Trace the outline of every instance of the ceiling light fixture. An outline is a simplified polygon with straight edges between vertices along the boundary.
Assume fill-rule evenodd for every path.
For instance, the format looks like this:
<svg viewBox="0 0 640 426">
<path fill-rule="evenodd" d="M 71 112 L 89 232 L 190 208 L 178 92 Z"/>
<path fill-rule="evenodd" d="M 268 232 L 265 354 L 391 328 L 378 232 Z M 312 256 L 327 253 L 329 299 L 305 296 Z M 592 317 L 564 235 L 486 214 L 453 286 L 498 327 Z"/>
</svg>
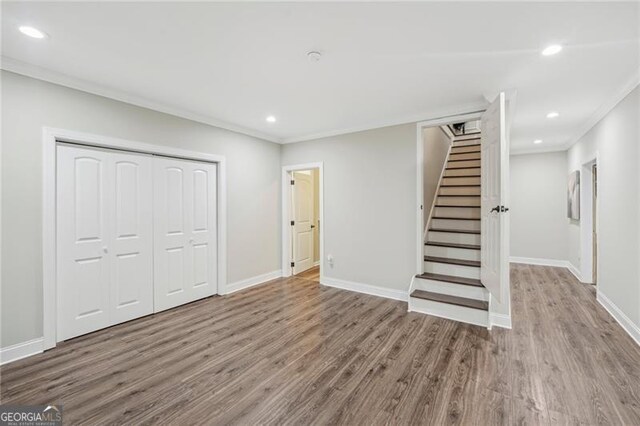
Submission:
<svg viewBox="0 0 640 426">
<path fill-rule="evenodd" d="M 266 121 L 270 123 L 275 123 L 276 121 L 276 117 L 271 115 L 266 117 Z"/>
<path fill-rule="evenodd" d="M 542 143 L 542 140 L 541 139 L 537 139 L 533 141 L 534 144 L 538 144 Z"/>
<path fill-rule="evenodd" d="M 547 113 L 546 117 L 550 119 L 557 118 L 559 115 L 559 113 L 554 111 Z"/>
<path fill-rule="evenodd" d="M 315 51 L 311 51 L 307 53 L 307 57 L 310 62 L 316 62 L 320 61 L 321 57 L 322 56 L 320 52 Z"/>
<path fill-rule="evenodd" d="M 19 31 L 23 34 L 30 37 L 38 39 L 43 39 L 47 37 L 46 33 L 35 28 L 30 26 L 19 26 Z"/>
<path fill-rule="evenodd" d="M 561 45 L 554 44 L 547 47 L 542 51 L 542 55 L 547 56 L 555 55 L 556 54 L 560 52 L 563 48 Z"/>
</svg>

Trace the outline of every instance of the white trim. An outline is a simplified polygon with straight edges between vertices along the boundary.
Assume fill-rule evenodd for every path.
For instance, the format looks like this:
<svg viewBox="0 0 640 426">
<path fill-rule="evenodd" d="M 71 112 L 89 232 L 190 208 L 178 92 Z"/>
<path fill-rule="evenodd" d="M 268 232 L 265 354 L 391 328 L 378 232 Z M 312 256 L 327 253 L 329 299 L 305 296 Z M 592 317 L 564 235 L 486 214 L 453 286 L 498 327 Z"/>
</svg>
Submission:
<svg viewBox="0 0 640 426">
<path fill-rule="evenodd" d="M 344 280 L 328 277 L 322 277 L 320 283 L 326 286 L 370 295 L 380 297 L 407 302 L 408 302 L 408 294 L 404 291 L 385 288 L 377 286 Z"/>
<path fill-rule="evenodd" d="M 578 268 L 568 261 L 567 260 L 568 265 L 567 268 L 574 276 L 579 282 L 584 283 L 580 272 Z"/>
<path fill-rule="evenodd" d="M 0 349 L 0 365 L 2 365 L 37 354 L 42 353 L 44 349 L 43 342 L 43 338 L 36 338 L 26 342 L 20 343 L 3 348 Z"/>
<path fill-rule="evenodd" d="M 546 266 L 559 267 L 570 268 L 570 263 L 566 260 L 549 259 L 541 258 L 533 258 L 510 256 L 510 263 L 537 265 Z"/>
<path fill-rule="evenodd" d="M 281 246 L 282 250 L 281 256 L 282 268 L 282 277 L 288 277 L 292 275 L 292 269 L 290 265 L 291 254 L 290 245 L 291 238 L 290 233 L 291 228 L 290 223 L 290 207 L 291 193 L 290 176 L 291 172 L 303 170 L 318 169 L 319 189 L 319 211 L 320 229 L 319 234 L 320 258 L 319 262 L 320 268 L 320 280 L 322 281 L 323 277 L 324 243 L 324 230 L 326 226 L 324 219 L 324 181 L 323 162 L 308 163 L 282 166 L 281 188 L 282 234 Z"/>
<path fill-rule="evenodd" d="M 607 297 L 600 291 L 598 289 L 596 299 L 609 313 L 631 337 L 640 347 L 640 328 L 635 324 Z"/>
<path fill-rule="evenodd" d="M 226 160 L 224 156 L 203 153 L 92 134 L 53 128 L 43 127 L 43 182 L 42 230 L 43 242 L 43 346 L 45 350 L 55 347 L 57 341 L 56 336 L 56 195 L 56 144 L 61 141 L 98 147 L 115 149 L 217 163 L 218 229 L 218 294 L 225 294 L 227 281 L 227 203 Z"/>
<path fill-rule="evenodd" d="M 469 104 L 463 105 L 452 108 L 450 107 L 417 114 L 413 114 L 393 119 L 383 119 L 372 121 L 364 125 L 305 135 L 297 137 L 285 138 L 279 142 L 285 144 L 301 142 L 352 133 L 392 126 L 419 122 L 425 120 L 432 120 L 432 118 L 448 119 L 450 117 L 455 117 L 461 114 L 486 109 L 486 101 Z"/>
<path fill-rule="evenodd" d="M 593 114 L 576 132 L 573 137 L 570 138 L 567 144 L 565 144 L 564 149 L 567 150 L 575 144 L 611 111 L 630 93 L 640 84 L 640 69 L 635 71 L 633 75 L 608 99 L 603 102 L 600 106 Z"/>
<path fill-rule="evenodd" d="M 511 329 L 512 327 L 511 316 L 502 314 L 492 313 L 490 311 L 489 316 L 490 329 L 493 325 L 494 326 L 507 329 Z"/>
<path fill-rule="evenodd" d="M 556 152 L 565 152 L 568 148 L 563 144 L 561 145 L 549 146 L 538 148 L 524 148 L 511 150 L 510 153 L 511 156 L 519 155 L 540 154 Z"/>
<path fill-rule="evenodd" d="M 584 283 L 582 277 L 578 268 L 573 265 L 570 261 L 566 260 L 547 259 L 541 258 L 533 258 L 519 257 L 511 256 L 510 259 L 510 263 L 514 263 L 535 265 L 557 267 L 562 267 L 568 269 L 575 277 L 579 282 Z"/>
<path fill-rule="evenodd" d="M 168 114 L 193 121 L 206 124 L 227 130 L 247 135 L 272 142 L 281 143 L 280 139 L 272 135 L 224 121 L 208 116 L 199 114 L 179 107 L 172 106 L 121 91 L 86 80 L 74 77 L 3 56 L 0 59 L 0 66 L 4 70 L 40 80 L 82 91 L 137 106 Z"/>
<path fill-rule="evenodd" d="M 282 277 L 282 270 L 275 270 L 267 273 L 231 283 L 226 285 L 226 292 L 223 294 L 226 295 L 242 290 L 265 283 L 272 280 Z"/>
<path fill-rule="evenodd" d="M 313 267 L 319 266 L 320 262 L 319 259 L 317 262 L 316 260 L 313 264 Z"/>
</svg>

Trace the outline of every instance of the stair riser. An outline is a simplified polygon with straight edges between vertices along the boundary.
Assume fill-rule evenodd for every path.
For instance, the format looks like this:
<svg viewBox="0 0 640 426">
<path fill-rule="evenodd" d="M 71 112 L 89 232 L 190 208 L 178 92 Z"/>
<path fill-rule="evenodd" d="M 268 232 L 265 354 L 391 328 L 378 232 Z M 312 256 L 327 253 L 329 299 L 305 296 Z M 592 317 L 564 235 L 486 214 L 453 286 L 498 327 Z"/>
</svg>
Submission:
<svg viewBox="0 0 640 426">
<path fill-rule="evenodd" d="M 442 232 L 437 232 L 429 231 L 427 237 L 429 242 L 441 242 L 461 244 L 466 244 L 479 245 L 481 240 L 481 236 L 477 234 L 465 234 Z"/>
<path fill-rule="evenodd" d="M 432 219 L 430 225 L 431 227 L 435 228 L 446 229 L 461 230 L 465 230 L 480 231 L 480 221 L 470 220 L 458 220 L 436 219 Z"/>
<path fill-rule="evenodd" d="M 471 208 L 449 207 L 434 207 L 434 216 L 446 217 L 465 218 L 469 218 L 480 219 L 480 208 Z"/>
<path fill-rule="evenodd" d="M 438 196 L 436 203 L 437 205 L 452 206 L 480 206 L 480 197 L 454 197 Z"/>
<path fill-rule="evenodd" d="M 453 161 L 448 161 L 447 164 L 447 168 L 450 168 L 454 169 L 470 167 L 479 167 L 481 166 L 481 162 L 478 158 L 478 160 Z"/>
<path fill-rule="evenodd" d="M 453 154 L 461 153 L 474 152 L 480 152 L 481 148 L 480 146 L 453 146 L 451 150 L 452 155 Z"/>
<path fill-rule="evenodd" d="M 461 153 L 457 152 L 452 152 L 449 158 L 449 160 L 480 160 L 481 156 L 480 152 Z"/>
<path fill-rule="evenodd" d="M 440 187 L 439 191 L 439 195 L 443 196 L 450 195 L 481 195 L 481 188 L 472 186 L 466 187 L 463 186 L 459 187 Z"/>
<path fill-rule="evenodd" d="M 444 177 L 442 181 L 443 186 L 444 185 L 480 185 L 480 177 L 464 177 L 450 178 Z"/>
<path fill-rule="evenodd" d="M 471 139 L 454 141 L 453 146 L 454 147 L 458 147 L 471 145 L 475 145 L 481 142 L 482 141 L 478 138 L 474 138 L 476 139 Z"/>
<path fill-rule="evenodd" d="M 468 286 L 459 284 L 426 279 L 416 278 L 414 284 L 414 289 L 427 291 L 454 296 L 462 297 L 476 300 L 489 301 L 489 293 L 486 288 L 482 287 Z"/>
<path fill-rule="evenodd" d="M 480 250 L 476 250 L 456 248 L 447 247 L 431 246 L 425 246 L 424 254 L 429 256 L 451 258 L 466 260 L 480 261 L 481 259 Z"/>
<path fill-rule="evenodd" d="M 473 324 L 485 327 L 489 327 L 489 315 L 487 311 L 459 306 L 450 304 L 415 298 L 411 297 L 409 304 L 409 311 L 422 313 L 461 322 Z"/>
<path fill-rule="evenodd" d="M 477 176 L 481 174 L 480 168 L 470 168 L 468 169 L 449 169 L 445 170 L 445 172 L 444 177 L 459 176 Z"/>
<path fill-rule="evenodd" d="M 480 267 L 473 267 L 426 261 L 424 263 L 424 272 L 465 278 L 480 279 Z"/>
</svg>

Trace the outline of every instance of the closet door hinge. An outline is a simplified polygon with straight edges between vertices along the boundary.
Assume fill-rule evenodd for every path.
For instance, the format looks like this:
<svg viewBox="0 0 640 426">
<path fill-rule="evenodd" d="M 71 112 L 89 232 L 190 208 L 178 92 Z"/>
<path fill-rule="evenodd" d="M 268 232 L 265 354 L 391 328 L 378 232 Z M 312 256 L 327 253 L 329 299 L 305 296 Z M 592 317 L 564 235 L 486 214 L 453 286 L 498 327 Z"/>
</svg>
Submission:
<svg viewBox="0 0 640 426">
<path fill-rule="evenodd" d="M 291 267 L 293 267 L 295 266 L 295 262 L 291 262 L 290 266 L 291 264 Z"/>
<path fill-rule="evenodd" d="M 290 223 L 291 226 L 294 226 L 295 225 L 295 221 L 292 220 Z"/>
<path fill-rule="evenodd" d="M 293 181 L 292 179 L 290 182 L 291 185 L 294 185 L 295 183 L 294 179 Z"/>
</svg>

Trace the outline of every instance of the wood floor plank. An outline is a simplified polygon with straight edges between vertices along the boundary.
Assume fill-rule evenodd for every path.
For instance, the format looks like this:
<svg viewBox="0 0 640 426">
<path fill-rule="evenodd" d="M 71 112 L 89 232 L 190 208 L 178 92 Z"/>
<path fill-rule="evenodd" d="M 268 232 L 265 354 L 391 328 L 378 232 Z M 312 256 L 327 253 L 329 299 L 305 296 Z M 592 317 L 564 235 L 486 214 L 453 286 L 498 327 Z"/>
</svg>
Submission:
<svg viewBox="0 0 640 426">
<path fill-rule="evenodd" d="M 0 367 L 0 397 L 2 404 L 65 404 L 65 421 L 71 424 L 349 424 L 640 424 L 640 349 L 596 301 L 593 287 L 578 282 L 566 269 L 514 264 L 511 269 L 513 330 L 482 328 L 406 311 L 406 303 L 320 286 L 318 268 L 229 295 L 210 298 L 64 342 L 48 352 Z"/>
</svg>

